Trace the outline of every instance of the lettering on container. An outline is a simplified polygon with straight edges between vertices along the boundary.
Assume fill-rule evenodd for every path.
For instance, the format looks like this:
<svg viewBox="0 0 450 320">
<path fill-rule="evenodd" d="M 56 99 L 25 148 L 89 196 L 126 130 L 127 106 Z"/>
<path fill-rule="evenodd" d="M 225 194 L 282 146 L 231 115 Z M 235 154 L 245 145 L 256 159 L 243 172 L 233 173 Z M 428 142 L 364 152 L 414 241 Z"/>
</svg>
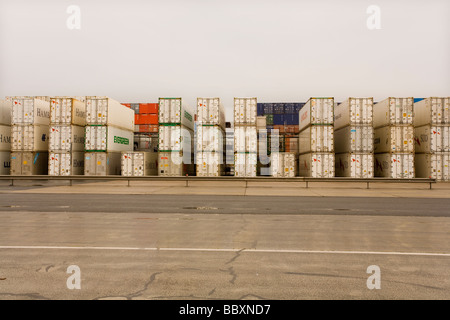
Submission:
<svg viewBox="0 0 450 320">
<path fill-rule="evenodd" d="M 187 119 L 191 122 L 193 121 L 192 116 L 189 112 L 185 111 L 184 110 L 184 115 L 186 119 Z"/>
<path fill-rule="evenodd" d="M 337 120 L 341 118 L 342 116 L 342 114 L 339 114 L 335 116 L 335 120 Z"/>
<path fill-rule="evenodd" d="M 3 136 L 1 133 L 0 136 L 0 143 L 11 143 L 11 137 L 9 136 Z"/>
<path fill-rule="evenodd" d="M 47 135 L 46 134 L 42 134 L 41 140 L 44 142 L 47 140 Z"/>
<path fill-rule="evenodd" d="M 84 160 L 78 160 L 74 159 L 73 164 L 74 167 L 84 167 Z M 89 159 L 88 156 L 87 159 Z"/>
<path fill-rule="evenodd" d="M 427 142 L 428 140 L 428 135 L 424 134 L 423 133 L 420 137 L 420 141 L 423 142 Z"/>
<path fill-rule="evenodd" d="M 381 140 L 380 138 L 376 138 L 375 140 L 374 138 L 374 144 L 380 144 Z"/>
<path fill-rule="evenodd" d="M 37 116 L 40 117 L 46 118 L 50 118 L 50 112 L 46 110 L 42 110 L 39 108 L 37 108 L 36 113 Z"/>
<path fill-rule="evenodd" d="M 114 143 L 126 145 L 130 145 L 128 144 L 130 143 L 128 138 L 121 137 L 115 136 L 114 137 Z"/>
<path fill-rule="evenodd" d="M 75 114 L 77 117 L 81 117 L 84 118 L 86 114 L 85 112 L 78 109 L 75 110 Z"/>
<path fill-rule="evenodd" d="M 306 120 L 308 115 L 308 111 L 305 111 L 301 116 L 301 121 L 305 121 Z"/>
<path fill-rule="evenodd" d="M 9 161 L 4 161 L 3 166 L 5 168 L 10 168 L 10 161 L 8 162 Z"/>
<path fill-rule="evenodd" d="M 83 136 L 79 137 L 81 136 L 74 135 L 74 143 L 79 144 L 84 144 L 85 142 L 85 137 Z"/>
</svg>

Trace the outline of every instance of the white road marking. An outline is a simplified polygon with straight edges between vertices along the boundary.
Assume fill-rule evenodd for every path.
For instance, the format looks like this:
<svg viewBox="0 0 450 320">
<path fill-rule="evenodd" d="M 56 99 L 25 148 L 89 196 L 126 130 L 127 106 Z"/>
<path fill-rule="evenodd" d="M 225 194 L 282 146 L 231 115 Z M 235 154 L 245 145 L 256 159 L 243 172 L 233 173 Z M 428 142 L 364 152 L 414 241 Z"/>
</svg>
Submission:
<svg viewBox="0 0 450 320">
<path fill-rule="evenodd" d="M 0 249 L 27 249 L 50 250 L 115 250 L 138 251 L 192 251 L 215 252 L 225 252 L 268 253 L 295 253 L 304 254 L 308 253 L 315 254 L 349 254 L 372 255 L 396 255 L 419 256 L 437 256 L 450 257 L 450 253 L 434 253 L 412 252 L 388 252 L 366 251 L 344 251 L 322 250 L 297 250 L 285 249 L 287 250 L 279 249 L 235 249 L 203 248 L 161 248 L 151 247 L 147 248 L 143 247 L 142 248 L 136 247 L 98 247 L 88 246 L 84 247 L 58 246 L 0 246 Z"/>
</svg>

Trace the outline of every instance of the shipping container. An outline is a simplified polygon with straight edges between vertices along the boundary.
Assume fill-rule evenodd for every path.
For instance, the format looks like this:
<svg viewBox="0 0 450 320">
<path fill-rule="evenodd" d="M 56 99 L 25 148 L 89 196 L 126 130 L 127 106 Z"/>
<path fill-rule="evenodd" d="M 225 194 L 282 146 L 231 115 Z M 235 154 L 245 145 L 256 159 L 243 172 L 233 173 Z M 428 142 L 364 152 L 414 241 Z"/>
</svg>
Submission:
<svg viewBox="0 0 450 320">
<path fill-rule="evenodd" d="M 257 116 L 261 116 L 271 114 L 273 114 L 273 103 L 257 103 Z"/>
<path fill-rule="evenodd" d="M 408 153 L 382 153 L 374 155 L 375 161 L 375 177 L 393 178 L 397 179 L 406 178 L 415 178 L 414 161 L 414 154 Z"/>
<path fill-rule="evenodd" d="M 158 153 L 154 152 L 122 152 L 121 159 L 121 172 L 122 176 L 156 176 L 158 173 Z"/>
<path fill-rule="evenodd" d="M 334 131 L 334 135 L 335 153 L 374 153 L 374 130 L 372 126 L 364 125 L 352 125 Z"/>
<path fill-rule="evenodd" d="M 159 121 L 158 118 L 158 114 L 135 114 L 135 125 L 146 125 L 144 124 L 151 125 L 158 125 Z"/>
<path fill-rule="evenodd" d="M 224 141 L 225 137 L 224 132 L 222 128 L 218 126 L 207 126 L 199 125 L 196 129 L 196 151 L 198 152 L 202 151 L 215 152 L 219 152 L 224 153 Z"/>
<path fill-rule="evenodd" d="M 11 151 L 11 127 L 8 125 L 0 125 L 0 151 Z"/>
<path fill-rule="evenodd" d="M 266 126 L 272 126 L 274 125 L 273 114 L 268 114 L 264 117 L 266 117 Z"/>
<path fill-rule="evenodd" d="M 220 126 L 223 130 L 225 127 L 225 113 L 223 105 L 220 100 L 220 98 L 197 98 L 197 111 L 198 123 L 202 125 L 215 125 Z"/>
<path fill-rule="evenodd" d="M 450 97 L 441 98 L 435 97 L 430 97 L 414 103 L 414 126 L 435 125 L 450 124 Z"/>
<path fill-rule="evenodd" d="M 12 110 L 11 125 L 49 125 L 50 121 L 50 103 L 46 101 L 33 98 L 26 98 L 22 99 L 12 99 Z"/>
<path fill-rule="evenodd" d="M 308 153 L 299 156 L 299 176 L 302 177 L 325 178 L 331 178 L 335 176 L 335 157 L 334 153 Z"/>
<path fill-rule="evenodd" d="M 374 153 L 387 153 L 391 152 L 406 153 L 414 153 L 414 127 L 411 125 L 402 126 L 396 125 L 398 126 L 387 126 L 374 129 Z"/>
<path fill-rule="evenodd" d="M 413 125 L 413 101 L 414 101 L 412 97 L 406 98 L 397 98 L 391 97 L 375 104 L 373 108 L 373 117 L 374 115 L 373 124 L 374 128 L 396 125 Z"/>
<path fill-rule="evenodd" d="M 137 113 L 148 114 L 158 114 L 159 106 L 159 104 L 157 103 L 140 103 L 139 105 L 139 109 Z"/>
<path fill-rule="evenodd" d="M 11 127 L 11 139 L 12 137 L 11 151 L 28 151 L 32 152 L 37 151 L 48 151 L 49 143 L 49 126 L 45 125 L 15 125 Z"/>
<path fill-rule="evenodd" d="M 418 153 L 429 153 L 446 152 L 450 152 L 450 126 L 428 125 L 423 126 L 414 128 L 415 152 Z"/>
<path fill-rule="evenodd" d="M 58 124 L 73 125 L 84 126 L 86 123 L 86 103 L 71 98 L 57 97 L 52 97 L 50 101 L 50 124 Z"/>
<path fill-rule="evenodd" d="M 234 168 L 235 176 L 238 177 L 256 177 L 257 173 L 257 154 L 255 153 L 235 153 Z"/>
<path fill-rule="evenodd" d="M 135 130 L 133 130 L 137 133 L 159 133 L 159 125 L 135 125 Z"/>
<path fill-rule="evenodd" d="M 193 153 L 193 149 L 194 139 L 193 131 L 184 126 L 176 125 L 159 125 L 159 150 L 163 152 L 170 151 L 183 151 L 189 153 Z"/>
<path fill-rule="evenodd" d="M 11 124 L 11 117 L 12 101 L 10 100 L 0 100 L 0 125 L 5 125 L 10 126 Z"/>
<path fill-rule="evenodd" d="M 133 145 L 134 134 L 132 131 L 124 130 L 123 129 L 111 126 L 85 126 L 85 151 L 88 152 L 95 151 L 116 152 L 129 151 L 133 151 Z"/>
<path fill-rule="evenodd" d="M 110 98 L 86 98 L 86 125 L 92 125 L 113 126 L 125 130 L 134 131 L 134 111 L 114 100 Z"/>
<path fill-rule="evenodd" d="M 284 128 L 284 132 L 287 134 L 298 134 L 299 132 L 299 126 L 297 125 L 285 125 Z"/>
<path fill-rule="evenodd" d="M 270 132 L 267 139 L 268 143 L 267 144 L 268 154 L 272 153 L 273 152 L 286 152 L 285 139 L 285 135 L 283 134 L 278 134 L 271 132 Z"/>
<path fill-rule="evenodd" d="M 312 125 L 301 131 L 299 135 L 299 154 L 310 153 L 321 153 L 334 152 L 334 129 L 332 125 Z"/>
<path fill-rule="evenodd" d="M 285 152 L 293 153 L 297 155 L 298 155 L 299 151 L 299 137 L 297 136 L 285 136 Z"/>
<path fill-rule="evenodd" d="M 284 114 L 274 114 L 273 117 L 273 125 L 280 126 L 278 125 L 284 126 L 285 124 L 285 118 Z"/>
<path fill-rule="evenodd" d="M 7 151 L 0 151 L 0 175 L 10 175 L 11 167 L 11 152 Z"/>
<path fill-rule="evenodd" d="M 234 131 L 234 136 L 235 152 L 240 152 L 238 153 L 244 152 L 257 153 L 257 131 L 256 126 L 235 126 Z"/>
<path fill-rule="evenodd" d="M 140 112 L 140 104 L 138 103 L 130 103 L 130 109 L 134 111 L 136 113 L 134 114 L 139 114 Z"/>
<path fill-rule="evenodd" d="M 266 121 L 266 117 L 264 116 L 257 116 L 257 125 L 256 123 L 257 130 L 262 129 L 266 129 L 267 122 Z"/>
<path fill-rule="evenodd" d="M 215 152 L 196 152 L 196 176 L 212 177 L 216 177 L 224 175 L 224 164 L 223 153 Z"/>
<path fill-rule="evenodd" d="M 141 134 L 134 134 L 134 151 L 139 151 L 156 152 L 158 151 L 159 135 L 157 134 L 145 134 L 139 133 Z"/>
<path fill-rule="evenodd" d="M 185 154 L 182 152 L 158 152 L 158 165 L 159 167 L 158 172 L 158 176 L 179 176 L 194 175 L 195 171 L 195 166 L 192 162 L 191 154 Z"/>
<path fill-rule="evenodd" d="M 256 126 L 257 108 L 257 98 L 234 98 L 234 125 L 251 125 Z"/>
<path fill-rule="evenodd" d="M 449 171 L 450 163 L 450 153 L 446 152 L 447 153 L 429 154 L 415 154 L 415 162 L 416 178 L 428 178 L 435 179 L 439 181 L 450 181 L 450 169 Z"/>
<path fill-rule="evenodd" d="M 23 175 L 27 176 L 34 175 L 47 175 L 48 171 L 48 152 L 11 152 L 11 164 L 10 162 L 11 170 L 11 175 Z"/>
<path fill-rule="evenodd" d="M 84 151 L 85 143 L 85 128 L 81 126 L 69 125 L 51 125 L 49 131 L 49 152 L 80 152 Z"/>
<path fill-rule="evenodd" d="M 184 104 L 181 98 L 159 98 L 159 124 L 175 124 L 182 125 L 192 130 L 194 126 L 194 113 L 191 108 Z"/>
<path fill-rule="evenodd" d="M 335 105 L 334 118 L 334 124 L 335 130 L 348 126 L 361 125 L 366 125 L 373 126 L 373 98 L 349 98 L 341 103 Z"/>
<path fill-rule="evenodd" d="M 84 175 L 89 176 L 101 176 L 116 175 L 120 175 L 121 171 L 121 152 L 84 152 Z"/>
<path fill-rule="evenodd" d="M 284 117 L 284 124 L 287 126 L 298 126 L 299 124 L 299 119 L 298 114 L 285 114 Z"/>
<path fill-rule="evenodd" d="M 335 153 L 335 173 L 336 177 L 364 178 L 374 178 L 374 155 L 370 153 Z"/>
<path fill-rule="evenodd" d="M 295 153 L 282 152 L 278 153 L 279 152 L 275 152 L 270 155 L 270 165 L 272 173 L 271 175 L 274 177 L 289 178 L 294 178 L 297 174 L 298 163 L 298 159 Z"/>
<path fill-rule="evenodd" d="M 283 103 L 273 103 L 273 114 L 276 115 L 283 115 L 285 112 L 285 104 Z"/>
<path fill-rule="evenodd" d="M 304 106 L 300 109 L 299 114 L 299 130 L 301 131 L 305 128 L 312 124 L 323 124 L 332 125 L 334 121 L 334 98 L 310 98 Z"/>
<path fill-rule="evenodd" d="M 49 176 L 63 176 L 84 175 L 84 152 L 49 152 L 48 171 Z"/>
</svg>

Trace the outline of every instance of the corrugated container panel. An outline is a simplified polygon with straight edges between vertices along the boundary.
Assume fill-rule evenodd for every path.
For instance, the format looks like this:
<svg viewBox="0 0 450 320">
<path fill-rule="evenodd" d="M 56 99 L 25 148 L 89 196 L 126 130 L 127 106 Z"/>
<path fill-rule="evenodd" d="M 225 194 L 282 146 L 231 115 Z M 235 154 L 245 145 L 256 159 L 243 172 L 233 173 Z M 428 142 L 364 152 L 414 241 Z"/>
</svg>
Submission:
<svg viewBox="0 0 450 320">
<path fill-rule="evenodd" d="M 196 157 L 196 176 L 214 177 L 221 176 L 224 174 L 224 164 L 223 153 L 213 152 L 197 152 Z"/>
<path fill-rule="evenodd" d="M 11 152 L 11 175 L 23 175 L 27 176 L 34 175 L 47 175 L 48 171 L 48 152 Z"/>
<path fill-rule="evenodd" d="M 234 129 L 234 136 L 235 152 L 246 152 L 257 153 L 257 131 L 256 126 L 236 126 Z"/>
<path fill-rule="evenodd" d="M 222 128 L 217 126 L 203 126 L 201 125 L 196 128 L 196 151 L 220 152 L 224 152 L 224 132 Z"/>
<path fill-rule="evenodd" d="M 373 98 L 349 98 L 339 104 L 340 105 L 336 104 L 334 113 L 335 115 L 334 122 L 334 126 L 336 130 L 347 126 L 362 125 L 368 125 L 373 126 Z"/>
<path fill-rule="evenodd" d="M 408 153 L 383 153 L 381 154 L 375 154 L 375 177 L 396 178 L 394 179 L 409 178 L 415 178 L 414 159 L 414 154 Z"/>
<path fill-rule="evenodd" d="M 49 127 L 46 125 L 15 125 L 11 127 L 11 139 L 12 137 L 11 151 L 27 151 L 31 152 L 38 151 L 48 151 L 49 143 Z"/>
<path fill-rule="evenodd" d="M 334 153 L 308 153 L 299 156 L 299 176 L 303 177 L 324 178 L 331 178 L 335 176 L 335 162 Z"/>
<path fill-rule="evenodd" d="M 5 125 L 10 126 L 11 124 L 11 117 L 12 101 L 10 100 L 0 100 L 0 125 Z"/>
<path fill-rule="evenodd" d="M 295 153 L 289 153 L 285 152 L 283 153 L 273 153 L 270 155 L 272 174 L 273 177 L 289 178 L 293 178 L 297 175 L 298 159 Z"/>
<path fill-rule="evenodd" d="M 285 113 L 285 104 L 283 103 L 274 103 L 273 106 L 273 114 L 276 115 L 281 115 Z"/>
<path fill-rule="evenodd" d="M 130 107 L 135 113 L 135 114 L 139 114 L 140 112 L 140 104 L 138 103 L 132 103 L 131 102 Z"/>
<path fill-rule="evenodd" d="M 140 133 L 158 133 L 159 131 L 159 125 L 135 125 L 135 132 Z"/>
<path fill-rule="evenodd" d="M 260 116 L 269 114 L 273 114 L 273 103 L 257 103 L 257 115 Z"/>
<path fill-rule="evenodd" d="M 433 125 L 437 125 L 450 124 L 450 97 L 441 98 L 437 97 L 430 97 L 414 103 L 414 126 Z"/>
<path fill-rule="evenodd" d="M 85 128 L 81 126 L 67 125 L 51 125 L 49 131 L 49 152 L 80 152 L 84 151 L 85 141 Z"/>
<path fill-rule="evenodd" d="M 285 113 L 284 118 L 285 125 L 289 125 L 288 126 L 294 125 L 298 126 L 299 124 L 299 119 L 298 114 L 286 114 Z"/>
<path fill-rule="evenodd" d="M 48 174 L 51 176 L 61 176 L 84 175 L 84 152 L 50 152 L 48 162 Z"/>
<path fill-rule="evenodd" d="M 416 178 L 428 178 L 435 179 L 439 181 L 450 181 L 450 153 L 446 152 L 447 153 L 429 154 L 415 154 L 415 162 Z"/>
<path fill-rule="evenodd" d="M 257 98 L 234 98 L 234 125 L 252 125 L 256 126 L 257 108 Z"/>
<path fill-rule="evenodd" d="M 299 154 L 307 153 L 330 152 L 334 152 L 334 129 L 332 125 L 313 125 L 303 130 L 299 135 Z"/>
<path fill-rule="evenodd" d="M 277 134 L 272 132 L 268 135 L 268 145 L 267 143 L 269 153 L 276 152 L 286 152 L 285 139 L 285 135 L 281 134 Z"/>
<path fill-rule="evenodd" d="M 373 110 L 373 114 L 374 118 L 373 123 L 374 128 L 377 128 L 390 125 L 413 125 L 414 121 L 413 106 L 413 97 L 405 98 L 398 98 L 390 97 L 380 102 L 375 104 Z"/>
<path fill-rule="evenodd" d="M 258 130 L 261 129 L 265 130 L 266 128 L 267 123 L 266 121 L 266 117 L 264 116 L 258 116 L 257 119 L 257 124 L 256 126 Z"/>
<path fill-rule="evenodd" d="M 120 175 L 121 171 L 121 152 L 85 152 L 84 157 L 84 175 L 89 176 L 99 176 L 116 175 Z"/>
<path fill-rule="evenodd" d="M 183 125 L 192 130 L 194 126 L 194 112 L 185 104 L 183 102 L 181 98 L 159 98 L 159 124 L 166 124 L 168 123 L 173 124 L 179 124 Z"/>
<path fill-rule="evenodd" d="M 7 151 L 0 151 L 0 175 L 10 175 L 11 167 L 11 152 Z"/>
<path fill-rule="evenodd" d="M 290 137 L 289 136 L 285 137 L 285 152 L 288 152 L 298 154 L 299 152 L 299 138 L 298 136 L 294 137 Z"/>
<path fill-rule="evenodd" d="M 418 153 L 431 153 L 446 152 L 450 152 L 450 126 L 425 125 L 425 126 L 418 127 L 414 128 L 415 152 Z"/>
<path fill-rule="evenodd" d="M 370 153 L 335 153 L 335 171 L 336 177 L 364 178 L 374 178 L 374 155 Z"/>
<path fill-rule="evenodd" d="M 52 97 L 50 101 L 50 124 L 58 124 L 73 125 L 84 126 L 86 123 L 86 103 L 71 98 L 57 97 Z"/>
<path fill-rule="evenodd" d="M 225 127 L 225 113 L 223 105 L 220 100 L 220 98 L 197 98 L 197 111 L 198 123 L 201 125 L 215 125 L 220 126 L 223 130 Z"/>
<path fill-rule="evenodd" d="M 387 153 L 391 152 L 406 153 L 414 153 L 414 129 L 412 125 L 402 126 L 396 125 L 398 126 L 388 126 L 374 129 L 374 153 Z"/>
<path fill-rule="evenodd" d="M 158 125 L 158 114 L 135 114 L 135 125 Z"/>
<path fill-rule="evenodd" d="M 85 126 L 85 151 L 89 152 L 92 151 L 118 152 L 127 151 L 133 151 L 133 145 L 134 133 L 130 131 L 111 126 Z"/>
<path fill-rule="evenodd" d="M 49 125 L 50 121 L 50 104 L 49 102 L 33 98 L 28 98 L 24 99 L 12 99 L 12 110 L 11 125 Z"/>
<path fill-rule="evenodd" d="M 159 138 L 159 134 L 135 134 L 134 137 L 134 151 L 138 151 L 157 152 L 158 150 Z"/>
<path fill-rule="evenodd" d="M 134 131 L 134 113 L 132 109 L 130 109 L 116 101 L 110 98 L 87 98 L 86 103 L 86 125 L 104 125 L 113 126 L 125 130 Z"/>
<path fill-rule="evenodd" d="M 11 151 L 11 127 L 8 125 L 0 125 L 0 151 Z"/>
<path fill-rule="evenodd" d="M 235 153 L 234 168 L 235 176 L 238 177 L 256 177 L 257 173 L 257 153 Z"/>
<path fill-rule="evenodd" d="M 193 175 L 195 171 L 195 167 L 192 162 L 192 158 L 191 154 L 184 154 L 181 152 L 158 152 L 158 176 L 180 176 Z"/>
<path fill-rule="evenodd" d="M 287 134 L 298 134 L 299 132 L 299 126 L 297 125 L 285 125 L 284 128 L 284 132 Z"/>
<path fill-rule="evenodd" d="M 157 103 L 142 103 L 140 104 L 139 105 L 139 112 L 137 113 L 150 114 L 158 114 L 159 106 L 159 104 Z"/>
<path fill-rule="evenodd" d="M 193 153 L 194 139 L 193 131 L 186 127 L 178 125 L 160 125 L 159 128 L 159 147 L 158 147 L 160 151 L 182 151 L 186 152 Z"/>
<path fill-rule="evenodd" d="M 334 121 L 334 98 L 310 98 L 307 102 L 301 109 L 299 113 L 299 129 L 300 131 L 312 124 L 325 124 L 332 125 Z"/>
<path fill-rule="evenodd" d="M 274 114 L 273 117 L 273 125 L 283 125 L 284 127 L 285 123 L 285 118 L 284 114 Z"/>
<path fill-rule="evenodd" d="M 374 130 L 372 126 L 364 125 L 360 125 L 358 126 L 348 126 L 334 131 L 334 135 L 335 153 L 374 153 Z"/>
<path fill-rule="evenodd" d="M 154 152 L 122 152 L 121 159 L 121 172 L 122 176 L 156 176 L 158 172 L 158 153 Z"/>
<path fill-rule="evenodd" d="M 267 115 L 266 116 L 266 127 L 269 126 L 273 126 L 274 123 L 273 114 L 269 114 Z"/>
</svg>

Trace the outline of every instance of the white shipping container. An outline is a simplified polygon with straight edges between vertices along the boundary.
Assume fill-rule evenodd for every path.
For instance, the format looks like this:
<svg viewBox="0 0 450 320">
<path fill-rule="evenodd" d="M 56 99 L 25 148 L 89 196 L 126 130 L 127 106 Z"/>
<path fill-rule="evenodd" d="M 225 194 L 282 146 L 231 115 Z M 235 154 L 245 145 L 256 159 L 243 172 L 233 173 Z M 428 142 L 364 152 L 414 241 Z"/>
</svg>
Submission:
<svg viewBox="0 0 450 320">
<path fill-rule="evenodd" d="M 181 152 L 158 152 L 158 176 L 177 176 L 194 175 L 194 165 L 191 161 L 187 161 L 186 155 Z"/>
<path fill-rule="evenodd" d="M 176 125 L 159 125 L 159 145 L 158 150 L 165 152 L 166 151 L 182 151 L 186 153 L 193 153 L 193 138 L 194 140 L 193 131 L 184 126 Z"/>
<path fill-rule="evenodd" d="M 33 98 L 26 98 L 22 99 L 12 99 L 12 110 L 11 125 L 49 125 L 50 121 L 50 103 L 46 101 Z"/>
<path fill-rule="evenodd" d="M 427 125 L 423 126 L 414 128 L 415 152 L 418 153 L 429 153 L 446 152 L 450 152 L 450 126 L 436 126 Z"/>
<path fill-rule="evenodd" d="M 89 176 L 101 176 L 116 175 L 120 175 L 121 169 L 121 152 L 86 152 L 84 155 L 84 175 Z"/>
<path fill-rule="evenodd" d="M 300 132 L 299 137 L 299 153 L 301 154 L 315 152 L 334 152 L 334 129 L 332 125 L 312 125 Z"/>
<path fill-rule="evenodd" d="M 374 178 L 374 155 L 370 153 L 335 153 L 335 173 L 336 177 L 366 178 Z"/>
<path fill-rule="evenodd" d="M 196 157 L 196 176 L 215 177 L 222 176 L 224 173 L 224 164 L 223 153 L 215 152 L 197 152 Z"/>
<path fill-rule="evenodd" d="M 450 124 L 450 97 L 441 98 L 437 97 L 430 97 L 425 99 L 418 102 L 414 103 L 414 126 L 435 125 Z"/>
<path fill-rule="evenodd" d="M 8 125 L 0 125 L 0 151 L 11 151 L 11 127 Z"/>
<path fill-rule="evenodd" d="M 194 126 L 194 113 L 189 106 L 183 103 L 182 98 L 159 98 L 159 124 L 175 124 L 182 125 L 192 130 Z"/>
<path fill-rule="evenodd" d="M 299 130 L 301 131 L 305 128 L 312 124 L 325 124 L 332 125 L 334 122 L 334 98 L 310 98 L 303 107 L 299 110 Z"/>
<path fill-rule="evenodd" d="M 48 169 L 48 174 L 51 176 L 61 176 L 84 175 L 84 152 L 49 152 Z"/>
<path fill-rule="evenodd" d="M 223 152 L 224 148 L 224 132 L 222 128 L 217 126 L 207 126 L 199 125 L 196 129 L 196 152 L 202 151 L 215 152 Z"/>
<path fill-rule="evenodd" d="M 325 178 L 331 178 L 335 176 L 335 157 L 334 153 L 307 153 L 299 156 L 299 176 L 302 177 Z"/>
<path fill-rule="evenodd" d="M 404 153 L 414 153 L 414 128 L 411 124 L 406 126 L 387 126 L 375 129 L 374 132 L 374 153 L 387 153 L 391 152 Z"/>
<path fill-rule="evenodd" d="M 48 152 L 11 152 L 11 175 L 27 175 L 25 176 L 34 175 L 47 175 L 48 171 Z"/>
<path fill-rule="evenodd" d="M 121 172 L 122 176 L 156 176 L 158 171 L 158 153 L 154 152 L 122 152 L 121 159 Z"/>
<path fill-rule="evenodd" d="M 373 98 L 349 98 L 341 103 L 335 105 L 334 116 L 334 126 L 335 130 L 348 126 L 359 125 L 368 125 L 373 126 Z"/>
<path fill-rule="evenodd" d="M 48 151 L 49 141 L 49 126 L 45 125 L 12 125 L 11 128 L 11 136 L 12 138 L 11 151 L 27 151 L 31 152 L 36 151 Z"/>
<path fill-rule="evenodd" d="M 408 153 L 383 153 L 381 154 L 375 154 L 375 176 L 380 177 L 400 179 L 405 178 L 415 178 L 414 161 L 414 154 Z"/>
<path fill-rule="evenodd" d="M 12 101 L 7 99 L 5 100 L 0 100 L 0 125 L 5 125 L 10 126 L 11 124 L 11 117 Z"/>
<path fill-rule="evenodd" d="M 360 125 L 356 126 L 348 126 L 334 131 L 334 135 L 335 153 L 370 153 L 374 151 L 374 130 L 372 126 L 364 125 Z"/>
<path fill-rule="evenodd" d="M 256 177 L 257 173 L 257 154 L 255 153 L 235 153 L 234 166 L 234 172 L 236 177 Z"/>
<path fill-rule="evenodd" d="M 51 125 L 49 131 L 49 152 L 80 152 L 84 151 L 85 141 L 85 128 L 81 126 L 69 125 Z"/>
<path fill-rule="evenodd" d="M 224 129 L 225 127 L 225 114 L 223 105 L 220 101 L 220 98 L 197 98 L 197 119 L 198 123 L 202 125 L 206 124 L 213 125 L 217 125 Z"/>
<path fill-rule="evenodd" d="M 11 165 L 11 153 L 6 151 L 0 151 L 0 175 L 10 175 L 11 168 L 10 163 Z"/>
<path fill-rule="evenodd" d="M 413 110 L 413 104 L 414 98 L 410 97 L 406 98 L 398 98 L 390 97 L 374 105 L 373 116 L 374 114 L 374 128 L 377 128 L 390 125 L 413 125 L 414 121 Z"/>
<path fill-rule="evenodd" d="M 83 102 L 72 98 L 60 97 L 52 97 L 50 101 L 50 124 L 60 124 L 71 125 L 86 126 L 86 104 Z"/>
<path fill-rule="evenodd" d="M 112 152 L 133 151 L 134 144 L 133 146 L 134 133 L 130 131 L 111 126 L 85 126 L 85 151 L 101 151 Z"/>
<path fill-rule="evenodd" d="M 234 98 L 234 125 L 242 124 L 256 126 L 257 110 L 257 98 Z"/>
<path fill-rule="evenodd" d="M 86 125 L 94 125 L 113 126 L 125 130 L 134 131 L 134 126 L 135 114 L 133 110 L 110 98 L 86 98 Z"/>
<path fill-rule="evenodd" d="M 266 116 L 257 116 L 257 122 L 256 126 L 258 130 L 266 130 L 267 123 L 267 119 Z"/>
<path fill-rule="evenodd" d="M 428 178 L 435 179 L 439 181 L 450 181 L 450 153 L 446 152 L 447 153 L 431 154 L 415 154 L 415 162 L 416 178 Z"/>
<path fill-rule="evenodd" d="M 256 126 L 235 126 L 234 131 L 234 151 L 240 153 L 246 152 L 251 153 L 255 153 L 258 151 L 257 136 L 257 131 Z"/>
<path fill-rule="evenodd" d="M 297 174 L 298 163 L 298 159 L 295 153 L 285 152 L 275 152 L 270 154 L 270 166 L 272 173 L 271 175 L 274 177 L 289 178 L 294 178 Z"/>
</svg>

